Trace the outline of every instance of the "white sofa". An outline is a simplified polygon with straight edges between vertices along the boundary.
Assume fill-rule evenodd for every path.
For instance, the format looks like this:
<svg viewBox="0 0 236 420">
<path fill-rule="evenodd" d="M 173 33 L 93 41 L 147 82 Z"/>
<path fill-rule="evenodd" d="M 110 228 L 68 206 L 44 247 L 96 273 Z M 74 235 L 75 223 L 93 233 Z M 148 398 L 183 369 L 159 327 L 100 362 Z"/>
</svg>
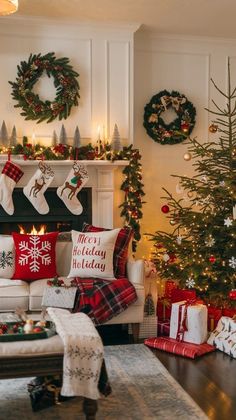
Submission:
<svg viewBox="0 0 236 420">
<path fill-rule="evenodd" d="M 39 313 L 42 309 L 41 307 L 43 292 L 48 279 L 43 279 L 30 282 L 19 280 L 4 279 L 0 277 L 0 312 L 14 312 L 17 307 L 23 308 L 24 310 L 33 314 Z M 135 287 L 138 298 L 136 302 L 130 306 L 123 312 L 106 323 L 109 324 L 124 324 L 128 323 L 132 324 L 134 336 L 138 337 L 138 325 L 143 321 L 145 292 L 144 289 L 144 267 L 143 260 L 128 260 L 127 265 L 127 272 L 128 278 Z M 63 278 L 65 282 L 68 281 L 70 282 L 67 278 L 70 268 L 72 245 L 72 241 L 57 241 L 56 246 L 56 265 L 58 275 Z"/>
</svg>

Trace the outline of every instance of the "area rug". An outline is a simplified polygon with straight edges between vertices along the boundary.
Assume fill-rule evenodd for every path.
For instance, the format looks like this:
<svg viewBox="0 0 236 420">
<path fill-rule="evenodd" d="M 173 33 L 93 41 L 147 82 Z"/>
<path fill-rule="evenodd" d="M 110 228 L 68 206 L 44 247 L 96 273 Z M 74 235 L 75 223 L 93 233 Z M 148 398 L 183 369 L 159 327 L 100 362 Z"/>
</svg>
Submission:
<svg viewBox="0 0 236 420">
<path fill-rule="evenodd" d="M 105 358 L 109 377 L 113 392 L 109 397 L 102 397 L 99 401 L 99 408 L 96 420 L 170 420 L 174 419 L 189 420 L 207 420 L 206 416 L 191 398 L 171 376 L 166 369 L 147 347 L 142 344 L 133 344 L 129 345 L 105 346 Z M 76 398 L 62 403 L 62 405 L 48 408 L 36 413 L 32 412 L 27 389 L 28 378 L 23 379 L 5 380 L 0 381 L 0 419 L 15 420 L 22 419 L 27 420 L 42 419 L 43 416 L 46 420 L 80 420 L 84 419 L 80 398 Z"/>
</svg>

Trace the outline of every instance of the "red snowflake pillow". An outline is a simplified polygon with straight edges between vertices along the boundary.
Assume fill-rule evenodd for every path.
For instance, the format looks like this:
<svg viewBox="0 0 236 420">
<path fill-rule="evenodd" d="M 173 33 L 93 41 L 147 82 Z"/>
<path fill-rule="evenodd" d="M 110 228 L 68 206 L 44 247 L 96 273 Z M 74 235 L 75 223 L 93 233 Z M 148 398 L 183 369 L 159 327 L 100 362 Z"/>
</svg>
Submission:
<svg viewBox="0 0 236 420">
<path fill-rule="evenodd" d="M 21 234 L 13 232 L 12 234 L 15 246 L 15 271 L 13 279 L 29 280 L 35 280 L 45 278 L 52 278 L 57 276 L 56 267 L 56 260 L 55 249 L 58 233 L 56 232 L 40 235 L 33 235 Z"/>
</svg>

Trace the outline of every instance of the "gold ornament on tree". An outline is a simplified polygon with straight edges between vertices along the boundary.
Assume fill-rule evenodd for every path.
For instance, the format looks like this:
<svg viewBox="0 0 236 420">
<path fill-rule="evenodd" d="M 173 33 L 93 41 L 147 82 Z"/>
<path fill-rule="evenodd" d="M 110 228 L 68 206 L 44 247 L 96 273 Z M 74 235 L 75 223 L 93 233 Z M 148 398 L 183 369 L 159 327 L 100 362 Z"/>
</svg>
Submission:
<svg viewBox="0 0 236 420">
<path fill-rule="evenodd" d="M 218 129 L 218 126 L 216 124 L 212 123 L 209 127 L 209 132 L 212 133 L 216 133 Z"/>
</svg>

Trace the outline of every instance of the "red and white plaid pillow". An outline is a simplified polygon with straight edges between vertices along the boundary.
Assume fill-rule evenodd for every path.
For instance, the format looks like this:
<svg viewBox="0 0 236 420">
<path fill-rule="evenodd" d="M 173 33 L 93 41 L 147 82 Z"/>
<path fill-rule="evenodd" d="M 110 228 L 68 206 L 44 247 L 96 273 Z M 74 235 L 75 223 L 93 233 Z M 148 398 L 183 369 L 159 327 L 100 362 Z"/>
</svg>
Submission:
<svg viewBox="0 0 236 420">
<path fill-rule="evenodd" d="M 58 232 L 54 232 L 41 235 L 21 234 L 13 232 L 12 234 L 15 246 L 15 271 L 13 279 L 30 280 L 35 280 L 45 278 L 52 278 L 57 276 L 56 267 L 56 258 L 55 249 Z"/>
<path fill-rule="evenodd" d="M 127 227 L 121 228 L 116 240 L 113 257 L 113 267 L 115 278 L 122 278 L 126 277 L 126 261 L 127 263 L 129 245 L 133 235 L 133 230 Z M 103 228 L 94 226 L 86 223 L 84 223 L 82 229 L 83 232 L 92 232 L 109 231 L 110 229 Z"/>
</svg>

